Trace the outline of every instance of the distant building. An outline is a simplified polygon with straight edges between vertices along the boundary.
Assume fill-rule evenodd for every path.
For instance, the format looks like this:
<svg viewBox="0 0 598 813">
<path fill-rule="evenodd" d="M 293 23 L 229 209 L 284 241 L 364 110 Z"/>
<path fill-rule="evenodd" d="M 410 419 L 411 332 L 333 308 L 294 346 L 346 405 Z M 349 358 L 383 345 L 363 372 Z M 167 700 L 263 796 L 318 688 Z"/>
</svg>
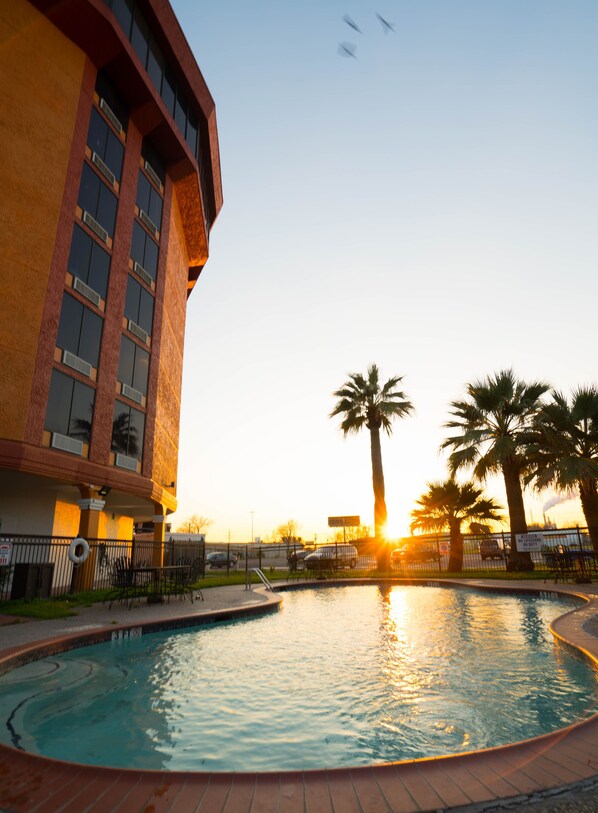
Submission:
<svg viewBox="0 0 598 813">
<path fill-rule="evenodd" d="M 134 522 L 153 519 L 161 530 L 164 517 L 175 510 L 186 301 L 208 259 L 210 230 L 222 204 L 218 140 L 214 102 L 168 1 L 157 0 L 0 0 L 0 82 L 3 112 L 0 128 L 0 515 L 2 533 L 131 539 Z"/>
</svg>

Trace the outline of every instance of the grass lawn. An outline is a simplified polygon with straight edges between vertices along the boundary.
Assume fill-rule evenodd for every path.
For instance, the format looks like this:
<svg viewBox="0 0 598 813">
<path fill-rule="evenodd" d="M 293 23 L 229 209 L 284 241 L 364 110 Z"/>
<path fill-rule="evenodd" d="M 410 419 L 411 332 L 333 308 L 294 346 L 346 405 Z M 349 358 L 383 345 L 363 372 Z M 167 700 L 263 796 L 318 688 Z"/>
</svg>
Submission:
<svg viewBox="0 0 598 813">
<path fill-rule="evenodd" d="M 79 608 L 91 606 L 104 600 L 110 591 L 103 589 L 45 599 L 36 598 L 31 600 L 21 599 L 0 602 L 0 615 L 9 615 L 25 617 L 33 619 L 54 619 L 77 615 Z M 528 573 L 516 573 L 499 570 L 493 571 L 484 570 L 461 573 L 439 573 L 434 570 L 417 569 L 409 572 L 394 571 L 387 574 L 380 574 L 376 571 L 340 571 L 334 574 L 334 579 L 341 578 L 348 581 L 354 578 L 392 578 L 398 581 L 417 579 L 436 581 L 440 578 L 465 579 L 495 579 L 503 581 L 544 580 L 546 576 L 546 571 L 536 571 Z M 208 574 L 197 584 L 204 590 L 214 587 L 245 583 L 245 571 L 234 571 L 229 574 Z M 318 575 L 302 571 L 291 575 L 288 571 L 265 569 L 265 574 L 270 581 L 286 580 L 294 576 L 298 581 L 308 578 L 314 578 Z M 252 573 L 252 584 L 259 584 L 259 578 Z"/>
</svg>

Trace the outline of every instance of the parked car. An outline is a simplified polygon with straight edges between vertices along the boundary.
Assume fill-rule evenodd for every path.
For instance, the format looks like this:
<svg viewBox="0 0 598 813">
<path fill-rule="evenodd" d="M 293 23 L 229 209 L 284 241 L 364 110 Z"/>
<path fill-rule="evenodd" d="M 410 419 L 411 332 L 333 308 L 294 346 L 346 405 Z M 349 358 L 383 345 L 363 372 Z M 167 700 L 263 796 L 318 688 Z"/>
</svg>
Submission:
<svg viewBox="0 0 598 813">
<path fill-rule="evenodd" d="M 329 570 L 344 567 L 355 568 L 358 560 L 358 554 L 357 550 L 353 545 L 345 544 L 329 544 L 319 548 L 305 557 L 305 567 L 310 570 Z"/>
<path fill-rule="evenodd" d="M 505 552 L 498 540 L 494 539 L 480 540 L 479 547 L 479 552 L 482 560 L 498 558 L 496 559 L 503 559 L 505 556 Z"/>
<path fill-rule="evenodd" d="M 297 570 L 297 568 L 303 565 L 307 556 L 314 552 L 314 548 L 307 548 L 298 547 L 289 550 L 287 556 L 289 567 L 292 571 Z"/>
<path fill-rule="evenodd" d="M 206 559 L 206 563 L 212 568 L 217 568 L 230 566 L 231 568 L 237 564 L 237 558 L 236 554 L 232 553 L 227 554 L 226 552 L 212 552 L 207 554 Z"/>
<path fill-rule="evenodd" d="M 392 551 L 390 556 L 391 566 L 397 567 L 405 564 L 418 563 L 429 561 L 438 560 L 439 554 L 437 543 L 432 541 L 423 540 L 409 542 Z"/>
</svg>

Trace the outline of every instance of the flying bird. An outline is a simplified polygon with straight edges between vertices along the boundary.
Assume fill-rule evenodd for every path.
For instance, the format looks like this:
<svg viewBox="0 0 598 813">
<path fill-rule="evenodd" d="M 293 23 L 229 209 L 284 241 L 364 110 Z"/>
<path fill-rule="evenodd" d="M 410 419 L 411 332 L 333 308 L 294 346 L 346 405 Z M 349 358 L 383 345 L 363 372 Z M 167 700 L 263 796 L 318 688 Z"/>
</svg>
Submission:
<svg viewBox="0 0 598 813">
<path fill-rule="evenodd" d="M 356 45 L 353 43 L 347 42 L 339 43 L 338 52 L 339 55 L 345 57 L 351 57 L 357 59 L 355 51 L 356 51 Z"/>
<path fill-rule="evenodd" d="M 358 25 L 356 24 L 348 14 L 345 14 L 342 19 L 348 25 L 357 32 L 361 34 L 362 32 Z"/>
<path fill-rule="evenodd" d="M 389 30 L 394 32 L 394 25 L 385 20 L 381 15 L 376 12 L 376 15 L 381 24 L 385 34 L 387 34 Z"/>
</svg>

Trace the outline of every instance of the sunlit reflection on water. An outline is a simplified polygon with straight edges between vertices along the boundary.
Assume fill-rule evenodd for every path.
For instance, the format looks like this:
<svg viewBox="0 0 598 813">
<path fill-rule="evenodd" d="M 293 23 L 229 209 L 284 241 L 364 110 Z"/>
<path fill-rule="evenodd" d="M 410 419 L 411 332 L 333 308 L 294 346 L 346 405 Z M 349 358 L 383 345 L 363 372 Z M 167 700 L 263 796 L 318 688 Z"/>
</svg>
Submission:
<svg viewBox="0 0 598 813">
<path fill-rule="evenodd" d="M 555 647 L 547 623 L 573 606 L 568 601 L 432 587 L 345 587 L 285 593 L 283 611 L 258 619 L 196 630 L 152 635 L 111 645 L 84 648 L 22 668 L 0 679 L 0 719 L 6 721 L 1 739 L 28 750 L 75 761 L 121 766 L 186 770 L 248 770 L 301 769 L 367 764 L 473 750 L 523 739 L 562 727 L 593 712 L 596 698 L 595 672 Z"/>
</svg>

